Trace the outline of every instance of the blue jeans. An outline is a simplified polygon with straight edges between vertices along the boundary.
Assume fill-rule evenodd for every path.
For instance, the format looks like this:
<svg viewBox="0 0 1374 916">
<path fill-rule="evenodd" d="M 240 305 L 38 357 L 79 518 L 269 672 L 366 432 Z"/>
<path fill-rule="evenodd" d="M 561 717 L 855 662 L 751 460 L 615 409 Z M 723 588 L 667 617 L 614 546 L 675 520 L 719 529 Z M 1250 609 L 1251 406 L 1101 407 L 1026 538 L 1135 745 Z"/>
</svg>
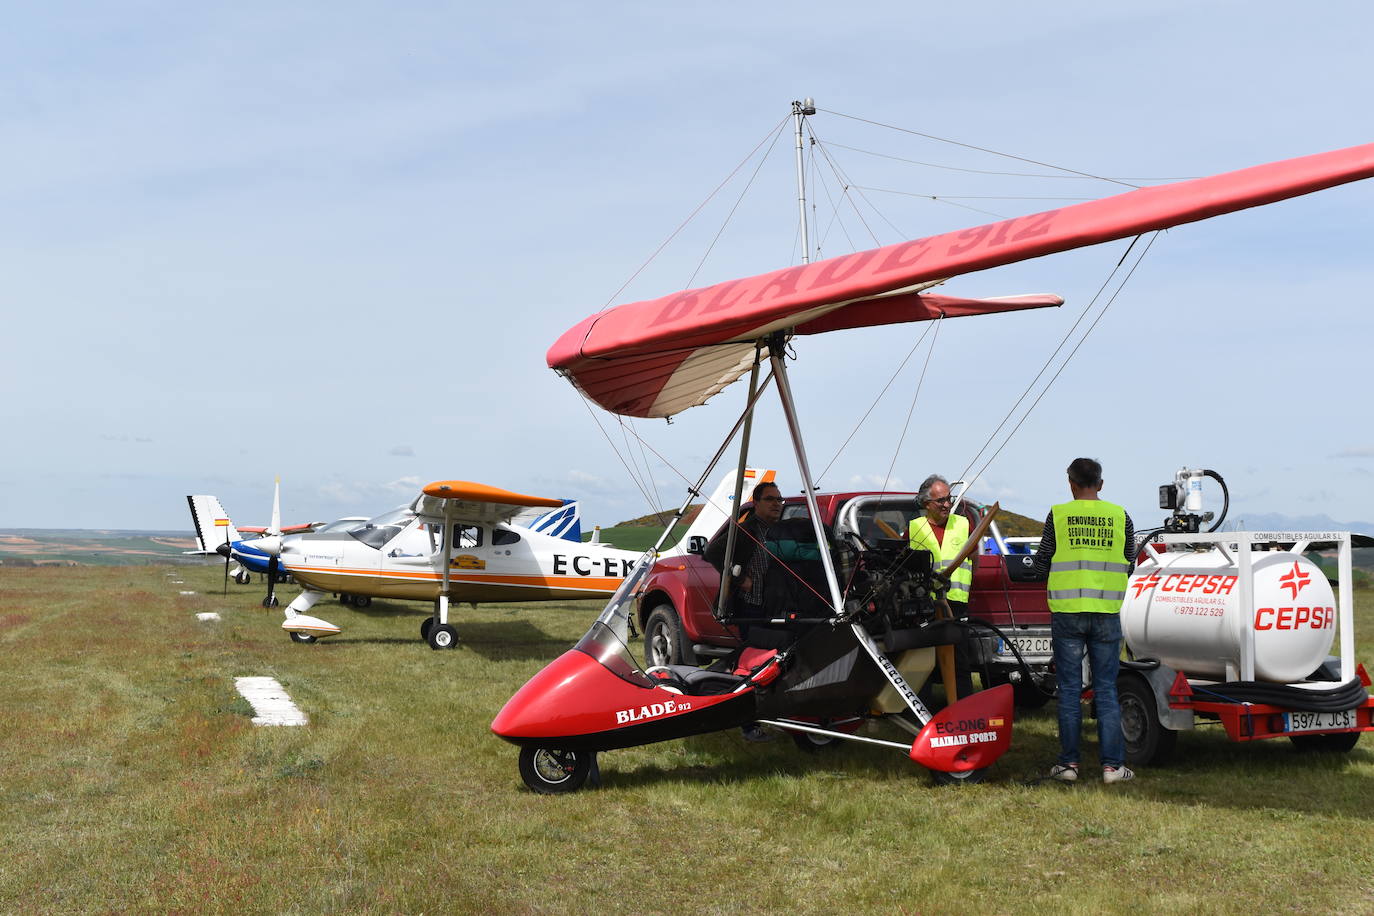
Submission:
<svg viewBox="0 0 1374 916">
<path fill-rule="evenodd" d="M 1119 613 L 1052 613 L 1052 649 L 1058 687 L 1058 725 L 1061 745 L 1060 764 L 1078 763 L 1082 716 L 1082 661 L 1086 652 L 1091 667 L 1102 766 L 1118 767 L 1124 764 L 1125 747 L 1116 685 L 1122 636 Z"/>
</svg>

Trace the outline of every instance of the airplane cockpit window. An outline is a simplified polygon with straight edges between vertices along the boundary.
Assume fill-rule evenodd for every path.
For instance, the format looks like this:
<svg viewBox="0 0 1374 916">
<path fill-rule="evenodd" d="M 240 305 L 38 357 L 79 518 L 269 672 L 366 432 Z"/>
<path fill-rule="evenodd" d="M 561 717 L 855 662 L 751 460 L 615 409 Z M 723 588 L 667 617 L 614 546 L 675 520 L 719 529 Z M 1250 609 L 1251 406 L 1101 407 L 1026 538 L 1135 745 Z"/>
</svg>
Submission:
<svg viewBox="0 0 1374 916">
<path fill-rule="evenodd" d="M 521 538 L 519 534 L 508 529 L 502 528 L 494 528 L 492 531 L 492 537 L 491 542 L 493 546 L 506 546 L 520 542 Z"/>
<path fill-rule="evenodd" d="M 347 532 L 362 543 L 374 549 L 380 549 L 409 526 L 416 516 L 406 507 L 400 507 L 358 525 Z"/>
</svg>

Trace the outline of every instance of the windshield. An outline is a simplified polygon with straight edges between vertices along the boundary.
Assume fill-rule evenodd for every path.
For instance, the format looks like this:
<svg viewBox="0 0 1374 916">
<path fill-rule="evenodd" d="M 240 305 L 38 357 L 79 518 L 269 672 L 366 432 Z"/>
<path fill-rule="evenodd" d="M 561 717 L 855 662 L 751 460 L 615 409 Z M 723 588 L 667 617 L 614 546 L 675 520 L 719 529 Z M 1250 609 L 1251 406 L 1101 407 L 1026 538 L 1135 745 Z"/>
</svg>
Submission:
<svg viewBox="0 0 1374 916">
<path fill-rule="evenodd" d="M 644 673 L 628 648 L 629 623 L 649 572 L 655 561 L 654 551 L 650 550 L 640 557 L 590 629 L 575 648 L 589 655 L 617 676 L 638 686 L 653 687 L 653 683 Z"/>
<path fill-rule="evenodd" d="M 379 549 L 406 528 L 415 517 L 409 508 L 403 506 L 385 513 L 349 529 L 348 534 L 364 544 L 374 549 Z"/>
</svg>

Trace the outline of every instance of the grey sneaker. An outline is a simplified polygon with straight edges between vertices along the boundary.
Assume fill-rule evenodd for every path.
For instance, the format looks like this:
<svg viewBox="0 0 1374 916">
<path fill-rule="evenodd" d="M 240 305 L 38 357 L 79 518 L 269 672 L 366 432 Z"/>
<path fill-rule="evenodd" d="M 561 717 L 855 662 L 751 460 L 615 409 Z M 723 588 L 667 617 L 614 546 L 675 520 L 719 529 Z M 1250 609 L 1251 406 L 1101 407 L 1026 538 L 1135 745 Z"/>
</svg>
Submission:
<svg viewBox="0 0 1374 916">
<path fill-rule="evenodd" d="M 1103 768 L 1103 779 L 1104 783 L 1109 784 L 1133 779 L 1135 775 L 1133 771 L 1124 765 L 1123 766 L 1115 767 L 1108 766 Z"/>
<path fill-rule="evenodd" d="M 1056 764 L 1050 769 L 1049 778 L 1054 780 L 1066 782 L 1072 782 L 1078 780 L 1078 764 Z"/>
<path fill-rule="evenodd" d="M 756 723 L 748 723 L 740 727 L 741 734 L 746 741 L 758 743 L 772 741 L 776 736 L 770 732 L 764 729 Z"/>
</svg>

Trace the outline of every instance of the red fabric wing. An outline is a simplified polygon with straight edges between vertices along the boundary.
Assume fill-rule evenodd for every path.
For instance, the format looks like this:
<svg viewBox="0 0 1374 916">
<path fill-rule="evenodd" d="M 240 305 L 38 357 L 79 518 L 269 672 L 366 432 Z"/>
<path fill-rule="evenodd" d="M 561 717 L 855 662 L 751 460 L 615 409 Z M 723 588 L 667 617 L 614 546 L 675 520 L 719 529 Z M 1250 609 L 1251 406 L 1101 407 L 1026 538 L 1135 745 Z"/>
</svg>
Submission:
<svg viewBox="0 0 1374 916">
<path fill-rule="evenodd" d="M 812 334 L 834 329 L 933 318 L 941 311 L 931 297 L 912 297 L 919 284 L 1203 219 L 1374 176 L 1374 143 L 1184 182 L 1138 190 L 1100 200 L 838 257 L 622 306 L 590 317 L 565 333 L 547 352 L 549 365 L 569 376 L 585 393 L 607 409 L 636 416 L 666 416 L 702 402 L 732 380 L 725 369 L 753 350 L 748 346 L 726 347 L 727 353 L 709 354 L 702 349 L 755 339 L 770 331 L 793 326 Z M 1005 300 L 956 300 L 965 303 L 960 314 L 986 314 L 1009 310 Z"/>
</svg>

